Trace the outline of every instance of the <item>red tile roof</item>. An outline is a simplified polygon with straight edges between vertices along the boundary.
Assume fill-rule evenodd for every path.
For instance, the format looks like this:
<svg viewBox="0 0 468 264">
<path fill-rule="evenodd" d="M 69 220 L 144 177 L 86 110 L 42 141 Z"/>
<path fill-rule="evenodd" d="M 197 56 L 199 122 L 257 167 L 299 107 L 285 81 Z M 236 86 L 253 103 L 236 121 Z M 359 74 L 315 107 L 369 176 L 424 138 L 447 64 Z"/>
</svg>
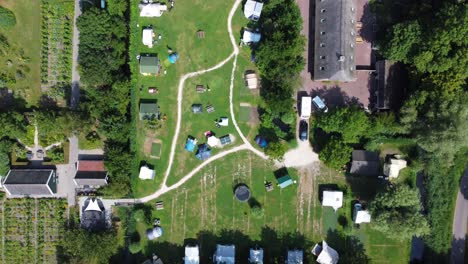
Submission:
<svg viewBox="0 0 468 264">
<path fill-rule="evenodd" d="M 104 166 L 104 164 L 102 160 L 81 160 L 79 161 L 78 162 L 78 171 L 105 171 Z"/>
</svg>

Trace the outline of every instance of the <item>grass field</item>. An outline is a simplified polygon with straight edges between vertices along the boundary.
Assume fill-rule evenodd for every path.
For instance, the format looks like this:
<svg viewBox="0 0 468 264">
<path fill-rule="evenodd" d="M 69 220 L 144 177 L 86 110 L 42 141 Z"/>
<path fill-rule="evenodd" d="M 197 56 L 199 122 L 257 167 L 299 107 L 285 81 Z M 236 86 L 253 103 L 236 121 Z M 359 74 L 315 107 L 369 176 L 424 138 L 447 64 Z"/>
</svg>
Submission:
<svg viewBox="0 0 468 264">
<path fill-rule="evenodd" d="M 56 246 L 60 238 L 61 230 L 64 224 L 64 214 L 66 206 L 66 200 L 58 199 L 2 199 L 1 204 L 1 219 L 4 224 L 0 231 L 0 237 L 4 239 L 4 244 L 0 243 L 1 263 L 57 263 L 57 250 Z"/>
<path fill-rule="evenodd" d="M 136 14 L 137 10 L 132 10 L 132 18 L 131 29 L 135 37 L 131 44 L 131 60 L 140 54 L 157 54 L 163 63 L 168 57 L 168 46 L 181 56 L 177 63 L 165 68 L 167 74 L 158 76 L 146 77 L 138 74 L 137 60 L 132 62 L 135 67 L 133 76 L 136 95 L 133 102 L 133 115 L 137 116 L 138 104 L 141 99 L 157 99 L 162 114 L 167 116 L 167 120 L 159 130 L 147 130 L 142 122 L 136 120 L 136 146 L 138 163 L 145 162 L 155 165 L 156 171 L 155 180 L 142 182 L 137 179 L 137 169 L 134 170 L 133 191 L 135 196 L 142 196 L 155 191 L 161 183 L 166 167 L 177 116 L 175 109 L 178 83 L 181 75 L 193 71 L 211 67 L 228 57 L 232 50 L 227 31 L 227 17 L 234 1 L 220 1 L 208 2 L 197 0 L 185 5 L 179 5 L 159 18 L 141 18 Z M 182 148 L 188 135 L 196 136 L 200 143 L 204 142 L 203 131 L 212 130 L 219 136 L 232 134 L 237 138 L 232 122 L 227 128 L 216 129 L 214 125 L 214 119 L 224 116 L 230 117 L 229 108 L 229 83 L 232 67 L 232 60 L 223 67 L 215 71 L 187 80 L 184 87 L 183 108 L 183 117 L 180 136 L 178 140 L 178 149 Z M 254 103 L 255 99 L 249 97 L 245 92 L 250 93 L 243 83 L 243 74 L 248 64 L 250 70 L 254 65 L 249 62 L 249 52 L 247 47 L 239 57 L 236 73 L 234 102 L 236 114 L 239 109 L 239 104 L 237 91 L 242 89 L 245 102 Z M 183 163 L 179 162 L 180 167 L 173 171 L 168 183 L 171 184 L 195 167 L 200 162 L 193 156 L 178 150 L 178 160 L 183 159 Z M 142 45 L 142 27 L 153 25 L 156 36 L 161 35 L 161 40 L 152 48 Z M 162 144 L 160 159 L 154 159 L 144 152 L 144 145 L 148 138 L 161 140 Z M 195 116 L 189 111 L 192 103 L 212 104 L 215 108 L 215 113 L 205 113 Z M 236 38 L 240 39 L 240 28 L 247 23 L 239 7 L 233 21 Z M 197 94 L 194 89 L 196 84 L 208 85 L 212 91 L 202 94 Z M 246 135 L 250 132 L 251 126 L 244 122 L 238 122 Z M 198 39 L 195 33 L 199 30 L 205 30 L 205 39 Z M 154 87 L 158 88 L 158 94 L 148 94 L 148 87 Z M 137 1 L 133 1 L 133 5 L 137 6 Z"/>
<path fill-rule="evenodd" d="M 2 0 L 0 4 L 14 12 L 17 23 L 12 29 L 0 29 L 0 33 L 6 37 L 10 47 L 5 56 L 0 56 L 0 76 L 4 75 L 15 82 L 6 86 L 16 94 L 22 97 L 31 105 L 35 105 L 39 101 L 41 94 L 41 78 L 40 74 L 41 52 L 41 22 L 40 1 L 16 0 Z"/>
</svg>

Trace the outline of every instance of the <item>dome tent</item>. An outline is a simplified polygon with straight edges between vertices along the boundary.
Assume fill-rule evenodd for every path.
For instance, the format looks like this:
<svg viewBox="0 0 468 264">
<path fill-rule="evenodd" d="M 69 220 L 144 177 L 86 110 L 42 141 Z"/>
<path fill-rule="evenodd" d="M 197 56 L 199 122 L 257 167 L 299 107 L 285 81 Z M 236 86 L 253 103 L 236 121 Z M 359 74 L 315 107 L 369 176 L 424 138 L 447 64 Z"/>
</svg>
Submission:
<svg viewBox="0 0 468 264">
<path fill-rule="evenodd" d="M 147 230 L 146 234 L 148 239 L 151 240 L 153 240 L 162 236 L 163 232 L 163 229 L 159 226 L 157 226 L 151 229 Z"/>
<path fill-rule="evenodd" d="M 175 53 L 171 53 L 168 57 L 169 62 L 172 64 L 174 64 L 179 58 L 179 57 L 178 53 L 174 52 Z"/>
</svg>

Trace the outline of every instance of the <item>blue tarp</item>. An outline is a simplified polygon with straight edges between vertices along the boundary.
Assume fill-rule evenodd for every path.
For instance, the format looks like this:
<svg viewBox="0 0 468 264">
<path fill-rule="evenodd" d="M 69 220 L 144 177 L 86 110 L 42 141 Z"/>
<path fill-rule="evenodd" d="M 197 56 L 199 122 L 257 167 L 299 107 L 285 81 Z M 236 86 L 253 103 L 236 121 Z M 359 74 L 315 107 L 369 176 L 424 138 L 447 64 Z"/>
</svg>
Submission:
<svg viewBox="0 0 468 264">
<path fill-rule="evenodd" d="M 185 146 L 185 149 L 190 152 L 193 152 L 195 148 L 196 141 L 194 139 L 190 138 L 188 138 Z"/>
<path fill-rule="evenodd" d="M 255 138 L 255 142 L 262 148 L 266 148 L 268 144 L 267 140 L 264 138 L 260 136 L 258 136 Z"/>
<path fill-rule="evenodd" d="M 168 58 L 169 62 L 173 64 L 179 59 L 179 55 L 177 53 L 174 53 L 170 54 Z"/>
<path fill-rule="evenodd" d="M 204 143 L 198 146 L 198 149 L 195 156 L 199 159 L 201 160 L 205 160 L 211 157 L 211 150 L 208 146 L 208 145 Z"/>
</svg>

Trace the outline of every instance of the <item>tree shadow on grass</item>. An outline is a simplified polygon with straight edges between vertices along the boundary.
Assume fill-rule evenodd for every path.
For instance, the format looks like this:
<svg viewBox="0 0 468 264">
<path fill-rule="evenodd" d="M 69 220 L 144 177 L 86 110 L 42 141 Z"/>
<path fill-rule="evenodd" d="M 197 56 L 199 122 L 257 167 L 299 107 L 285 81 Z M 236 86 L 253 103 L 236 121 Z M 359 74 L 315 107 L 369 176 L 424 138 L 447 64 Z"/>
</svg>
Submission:
<svg viewBox="0 0 468 264">
<path fill-rule="evenodd" d="M 364 246 L 358 238 L 353 236 L 348 236 L 339 232 L 335 230 L 328 230 L 326 240 L 329 245 L 338 252 L 339 256 L 339 263 L 356 264 L 362 264 L 371 263 L 370 258 L 366 254 Z"/>
</svg>

